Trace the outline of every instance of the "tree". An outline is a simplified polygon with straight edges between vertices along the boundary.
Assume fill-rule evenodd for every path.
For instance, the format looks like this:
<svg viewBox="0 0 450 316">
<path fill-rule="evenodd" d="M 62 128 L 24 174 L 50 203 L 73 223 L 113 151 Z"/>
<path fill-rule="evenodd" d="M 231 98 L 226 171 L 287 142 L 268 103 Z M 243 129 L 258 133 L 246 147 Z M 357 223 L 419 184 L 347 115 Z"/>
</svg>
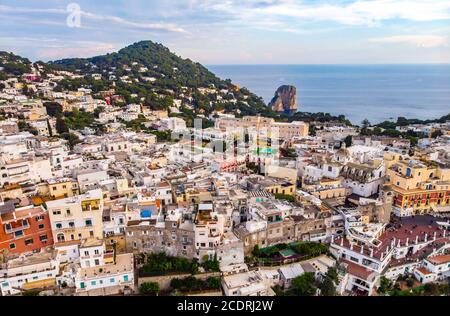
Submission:
<svg viewBox="0 0 450 316">
<path fill-rule="evenodd" d="M 220 278 L 213 277 L 209 277 L 206 281 L 209 289 L 220 289 L 221 287 L 221 282 Z"/>
<path fill-rule="evenodd" d="M 51 125 L 49 119 L 47 119 L 47 127 L 49 134 L 50 137 L 53 137 L 53 133 Z"/>
<path fill-rule="evenodd" d="M 367 129 L 371 125 L 369 120 L 367 118 L 363 120 L 362 123 L 362 128 L 365 129 L 363 128 Z"/>
<path fill-rule="evenodd" d="M 69 128 L 68 128 L 66 123 L 64 119 L 60 116 L 58 116 L 56 122 L 56 131 L 61 135 L 69 132 Z"/>
<path fill-rule="evenodd" d="M 328 278 L 334 282 L 337 283 L 339 282 L 339 277 L 338 272 L 336 267 L 329 267 L 325 276 L 327 278 Z"/>
<path fill-rule="evenodd" d="M 349 135 L 344 139 L 344 143 L 345 143 L 347 148 L 352 146 L 353 139 L 351 135 Z"/>
<path fill-rule="evenodd" d="M 339 281 L 337 269 L 334 267 L 330 267 L 324 277 L 320 285 L 321 295 L 324 296 L 335 296 L 336 294 L 336 285 Z"/>
<path fill-rule="evenodd" d="M 436 296 L 440 295 L 440 292 L 439 285 L 435 283 L 426 283 L 424 287 L 424 294 L 427 296 Z"/>
<path fill-rule="evenodd" d="M 98 106 L 98 107 L 94 109 L 94 114 L 95 118 L 99 118 L 99 114 L 105 111 L 105 107 L 103 106 Z"/>
<path fill-rule="evenodd" d="M 369 133 L 368 128 L 370 127 L 370 123 L 368 119 L 364 119 L 361 124 L 362 124 L 362 126 L 360 134 L 363 135 L 369 135 Z"/>
<path fill-rule="evenodd" d="M 152 282 L 146 282 L 141 285 L 139 289 L 140 294 L 143 295 L 157 296 L 158 295 L 160 291 L 160 287 L 158 283 Z"/>
<path fill-rule="evenodd" d="M 412 277 L 408 277 L 406 280 L 406 282 L 407 286 L 411 288 L 412 286 L 413 288 L 414 282 L 414 278 Z"/>
<path fill-rule="evenodd" d="M 330 278 L 326 277 L 325 277 L 321 284 L 320 283 L 321 296 L 335 296 L 336 294 L 336 288 L 334 283 Z"/>
<path fill-rule="evenodd" d="M 261 255 L 261 251 L 259 246 L 257 245 L 255 245 L 253 251 L 252 250 L 252 255 L 255 257 L 260 257 Z"/>
<path fill-rule="evenodd" d="M 61 116 L 63 112 L 63 108 L 59 103 L 55 102 L 46 102 L 43 104 L 45 107 L 48 115 L 52 117 L 56 117 Z"/>
<path fill-rule="evenodd" d="M 443 134 L 442 130 L 436 130 L 432 132 L 431 137 L 432 138 L 436 139 L 437 138 L 443 135 Z"/>
<path fill-rule="evenodd" d="M 315 286 L 315 274 L 311 272 L 308 272 L 301 275 L 293 280 L 292 283 L 291 293 L 296 296 L 314 296 L 316 293 L 317 289 Z"/>
<path fill-rule="evenodd" d="M 68 144 L 71 150 L 73 149 L 75 145 L 81 142 L 76 134 L 72 133 L 66 133 L 62 134 L 62 136 L 64 139 L 68 141 Z"/>
<path fill-rule="evenodd" d="M 377 290 L 378 293 L 383 294 L 384 294 L 391 290 L 393 285 L 392 286 L 392 282 L 389 279 L 384 276 L 380 278 L 380 286 Z"/>
<path fill-rule="evenodd" d="M 212 260 L 207 256 L 205 256 L 204 261 L 202 265 L 205 270 L 207 271 L 211 271 L 215 272 L 220 271 L 220 264 L 218 260 L 217 259 L 217 254 L 215 254 L 213 259 Z"/>
</svg>

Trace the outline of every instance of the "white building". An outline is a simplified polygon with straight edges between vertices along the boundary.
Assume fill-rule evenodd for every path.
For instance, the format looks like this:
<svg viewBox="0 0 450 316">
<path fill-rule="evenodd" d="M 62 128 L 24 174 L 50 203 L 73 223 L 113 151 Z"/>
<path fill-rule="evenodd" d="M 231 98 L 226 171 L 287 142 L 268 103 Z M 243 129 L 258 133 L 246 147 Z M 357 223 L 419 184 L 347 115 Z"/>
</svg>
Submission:
<svg viewBox="0 0 450 316">
<path fill-rule="evenodd" d="M 253 271 L 248 272 L 240 273 L 224 276 L 222 280 L 222 285 L 224 292 L 226 296 L 274 296 L 275 294 L 271 288 L 266 284 L 261 276 L 257 272 Z"/>
<path fill-rule="evenodd" d="M 56 282 L 56 277 L 59 272 L 59 263 L 56 259 L 56 252 L 46 252 L 37 254 L 23 255 L 14 259 L 8 260 L 0 266 L 0 284 L 1 294 L 4 296 L 20 294 L 24 290 L 28 290 L 50 286 L 54 286 Z"/>
</svg>

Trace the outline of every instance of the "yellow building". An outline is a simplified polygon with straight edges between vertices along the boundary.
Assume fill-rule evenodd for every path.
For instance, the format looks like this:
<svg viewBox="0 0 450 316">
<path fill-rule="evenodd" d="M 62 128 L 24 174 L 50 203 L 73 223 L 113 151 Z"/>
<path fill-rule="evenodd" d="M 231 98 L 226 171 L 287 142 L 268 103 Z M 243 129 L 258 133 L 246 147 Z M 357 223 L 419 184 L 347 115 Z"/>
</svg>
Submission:
<svg viewBox="0 0 450 316">
<path fill-rule="evenodd" d="M 265 187 L 265 190 L 275 195 L 283 195 L 294 196 L 296 186 L 294 183 L 288 182 L 279 182 Z"/>
<path fill-rule="evenodd" d="M 324 178 L 320 180 L 310 183 L 304 180 L 302 184 L 302 189 L 303 189 L 314 196 L 320 199 L 345 198 L 347 195 L 347 189 L 343 186 L 342 179 L 334 179 Z"/>
<path fill-rule="evenodd" d="M 394 212 L 401 216 L 410 216 L 414 214 L 419 214 L 431 212 L 438 212 L 446 210 L 443 207 L 450 205 L 450 169 L 440 166 L 434 162 L 410 159 L 399 159 L 394 162 L 391 161 L 390 166 L 386 171 L 386 175 L 389 181 L 390 186 L 394 192 Z"/>
<path fill-rule="evenodd" d="M 257 116 L 246 116 L 241 119 L 239 118 L 224 118 L 217 120 L 216 127 L 222 130 L 247 129 L 255 129 L 256 133 L 272 137 L 278 134 L 278 138 L 283 139 L 294 137 L 305 137 L 309 135 L 309 124 L 304 122 L 296 121 L 289 123 L 277 122 L 272 118 L 268 118 Z"/>
<path fill-rule="evenodd" d="M 79 190 L 78 182 L 76 180 L 72 179 L 56 179 L 54 180 L 50 180 L 47 182 L 48 190 L 48 195 L 52 197 L 53 199 L 57 199 L 71 197 L 78 195 L 80 193 Z"/>
<path fill-rule="evenodd" d="M 101 190 L 93 190 L 81 195 L 75 196 L 53 201 L 45 202 L 49 212 L 53 235 L 55 242 L 60 243 L 73 240 L 81 240 L 89 238 L 103 239 L 103 196 Z"/>
<path fill-rule="evenodd" d="M 1 189 L 0 190 L 0 201 L 4 201 L 16 199 L 22 199 L 24 196 L 21 186 L 18 184 L 13 184 L 11 185 L 6 185 Z"/>
</svg>

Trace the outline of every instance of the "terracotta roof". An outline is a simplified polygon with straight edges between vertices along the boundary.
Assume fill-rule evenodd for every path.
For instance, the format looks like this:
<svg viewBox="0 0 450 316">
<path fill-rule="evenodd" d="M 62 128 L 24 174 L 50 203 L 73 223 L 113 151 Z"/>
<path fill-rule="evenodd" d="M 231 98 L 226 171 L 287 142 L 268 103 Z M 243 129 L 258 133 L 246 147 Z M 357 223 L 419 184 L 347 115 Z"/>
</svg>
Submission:
<svg viewBox="0 0 450 316">
<path fill-rule="evenodd" d="M 374 248 L 373 257 L 379 259 L 386 250 L 389 245 L 390 248 L 392 241 L 395 241 L 395 246 L 397 246 L 400 240 L 402 246 L 405 246 L 407 240 L 409 245 L 413 245 L 415 242 L 417 237 L 419 243 L 423 243 L 425 240 L 425 235 L 427 234 L 428 242 L 438 244 L 448 242 L 450 238 L 448 236 L 444 237 L 444 231 L 440 229 L 434 217 L 427 215 L 423 216 L 417 216 L 403 219 L 395 226 L 389 227 L 378 239 L 381 243 L 380 247 Z M 350 242 L 344 238 L 343 246 L 348 249 L 350 249 Z M 361 247 L 356 244 L 352 247 L 354 251 L 360 253 Z M 370 255 L 370 250 L 367 246 L 364 249 L 364 255 Z M 335 240 L 333 244 L 340 245 L 342 241 L 341 238 Z M 433 240 L 435 231 L 436 233 L 436 240 Z"/>
<path fill-rule="evenodd" d="M 424 275 L 428 275 L 432 273 L 430 272 L 423 267 L 416 269 L 418 271 L 422 274 Z"/>
<path fill-rule="evenodd" d="M 375 276 L 376 276 L 376 272 L 367 269 L 355 263 L 348 260 L 343 260 L 341 261 L 347 265 L 347 272 L 352 275 L 364 280 L 371 282 L 372 282 Z"/>
<path fill-rule="evenodd" d="M 428 259 L 426 260 L 435 265 L 438 265 L 450 262 L 450 254 L 446 254 L 448 255 L 439 255 L 428 258 Z"/>
</svg>

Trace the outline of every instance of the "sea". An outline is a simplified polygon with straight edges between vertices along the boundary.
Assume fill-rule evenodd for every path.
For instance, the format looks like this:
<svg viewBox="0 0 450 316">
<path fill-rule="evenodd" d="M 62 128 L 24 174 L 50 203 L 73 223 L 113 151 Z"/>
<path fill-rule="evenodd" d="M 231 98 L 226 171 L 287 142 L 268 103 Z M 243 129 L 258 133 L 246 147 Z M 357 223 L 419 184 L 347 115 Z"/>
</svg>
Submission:
<svg viewBox="0 0 450 316">
<path fill-rule="evenodd" d="M 408 118 L 429 119 L 439 118 L 450 113 L 450 64 L 428 64 L 424 65 L 209 65 L 208 69 L 223 79 L 231 79 L 235 84 L 248 89 L 268 102 L 272 99 L 277 88 L 282 85 L 296 85 L 299 110 L 305 112 L 323 112 L 335 115 L 343 114 L 355 124 L 359 124 L 366 118 L 373 124 L 388 120 L 395 120 L 401 116 Z"/>
</svg>

